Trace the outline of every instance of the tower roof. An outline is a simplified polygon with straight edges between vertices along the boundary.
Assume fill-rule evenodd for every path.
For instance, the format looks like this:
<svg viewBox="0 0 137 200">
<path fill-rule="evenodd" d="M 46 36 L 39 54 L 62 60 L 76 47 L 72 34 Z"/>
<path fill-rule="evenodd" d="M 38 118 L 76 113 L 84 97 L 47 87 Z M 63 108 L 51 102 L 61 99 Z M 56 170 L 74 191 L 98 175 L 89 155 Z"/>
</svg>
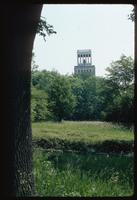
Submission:
<svg viewBox="0 0 137 200">
<path fill-rule="evenodd" d="M 86 53 L 91 53 L 91 49 L 84 49 L 82 50 L 77 50 L 77 53 L 83 54 Z"/>
</svg>

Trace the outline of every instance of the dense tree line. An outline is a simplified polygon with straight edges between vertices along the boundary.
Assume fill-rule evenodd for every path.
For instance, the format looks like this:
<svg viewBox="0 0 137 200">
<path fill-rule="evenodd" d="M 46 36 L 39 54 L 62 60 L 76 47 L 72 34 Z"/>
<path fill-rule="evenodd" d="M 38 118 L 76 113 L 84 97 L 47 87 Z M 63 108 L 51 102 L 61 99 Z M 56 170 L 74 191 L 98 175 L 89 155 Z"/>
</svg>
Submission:
<svg viewBox="0 0 137 200">
<path fill-rule="evenodd" d="M 107 73 L 105 77 L 100 77 L 83 74 L 84 75 L 62 75 L 55 71 L 49 71 L 45 70 L 39 71 L 34 61 L 33 60 L 32 79 L 32 121 L 51 120 L 57 121 L 66 120 L 96 120 L 109 121 L 123 123 L 127 125 L 133 123 L 134 84 L 134 63 L 132 58 L 122 55 L 119 60 L 113 61 L 110 65 L 106 70 Z"/>
</svg>

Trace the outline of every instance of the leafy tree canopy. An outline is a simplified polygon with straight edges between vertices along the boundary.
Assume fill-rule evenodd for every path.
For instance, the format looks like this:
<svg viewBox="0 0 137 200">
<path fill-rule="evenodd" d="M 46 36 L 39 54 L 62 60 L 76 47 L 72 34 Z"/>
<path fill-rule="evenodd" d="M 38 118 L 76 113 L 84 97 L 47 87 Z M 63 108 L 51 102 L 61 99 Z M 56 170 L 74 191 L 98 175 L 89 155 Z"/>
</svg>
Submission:
<svg viewBox="0 0 137 200">
<path fill-rule="evenodd" d="M 135 21 L 135 8 L 133 8 L 131 12 L 128 16 L 128 19 L 132 21 Z"/>
<path fill-rule="evenodd" d="M 59 76 L 61 75 L 54 77 L 54 79 L 53 79 L 49 89 L 48 91 L 48 95 L 49 109 L 53 114 L 55 116 L 55 120 L 58 121 L 60 121 L 65 118 L 70 116 L 73 112 L 73 109 L 75 104 L 75 100 L 73 95 L 71 91 L 71 86 L 69 80 L 64 76 Z"/>
<path fill-rule="evenodd" d="M 133 111 L 134 89 L 134 64 L 133 59 L 129 56 L 121 55 L 120 59 L 112 62 L 107 69 L 107 75 L 104 77 L 83 76 L 69 75 L 61 75 L 56 71 L 50 71 L 44 70 L 40 71 L 36 69 L 32 73 L 32 118 L 34 121 L 45 120 L 52 120 L 61 121 L 62 119 L 67 120 L 100 120 L 107 121 L 118 122 L 126 124 L 133 124 Z"/>
<path fill-rule="evenodd" d="M 43 17 L 41 17 L 37 28 L 37 33 L 41 36 L 42 36 L 45 41 L 46 41 L 45 37 L 48 35 L 50 35 L 54 33 L 55 35 L 56 33 L 56 31 L 54 31 L 54 27 L 52 25 L 48 24 L 45 18 Z"/>
<path fill-rule="evenodd" d="M 131 56 L 127 57 L 123 54 L 120 58 L 119 60 L 115 61 L 113 61 L 110 65 L 110 67 L 106 68 L 107 73 L 108 71 L 107 78 L 107 79 L 111 81 L 112 83 L 113 84 L 119 88 L 119 89 L 123 89 L 124 90 L 132 84 L 133 84 L 134 78 L 134 62 Z"/>
</svg>

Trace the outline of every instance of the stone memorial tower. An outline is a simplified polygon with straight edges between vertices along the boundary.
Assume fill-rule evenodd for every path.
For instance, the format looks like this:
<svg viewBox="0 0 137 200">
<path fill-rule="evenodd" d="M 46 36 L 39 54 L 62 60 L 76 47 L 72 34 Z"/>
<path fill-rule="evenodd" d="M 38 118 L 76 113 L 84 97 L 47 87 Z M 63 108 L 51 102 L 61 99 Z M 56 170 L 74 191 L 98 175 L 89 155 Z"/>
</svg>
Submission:
<svg viewBox="0 0 137 200">
<path fill-rule="evenodd" d="M 74 66 L 74 74 L 84 74 L 82 73 L 87 74 L 94 75 L 95 77 L 95 67 L 96 66 L 92 65 L 92 58 L 91 51 L 90 49 L 87 49 L 83 50 L 77 50 L 77 66 Z"/>
</svg>

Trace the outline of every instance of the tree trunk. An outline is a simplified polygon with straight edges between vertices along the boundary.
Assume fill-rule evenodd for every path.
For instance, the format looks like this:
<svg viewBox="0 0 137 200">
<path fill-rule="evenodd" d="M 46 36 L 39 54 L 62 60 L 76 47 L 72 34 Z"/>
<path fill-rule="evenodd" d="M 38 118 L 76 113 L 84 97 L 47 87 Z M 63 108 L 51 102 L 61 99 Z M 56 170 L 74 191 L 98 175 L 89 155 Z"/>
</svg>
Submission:
<svg viewBox="0 0 137 200">
<path fill-rule="evenodd" d="M 137 116 L 136 118 L 137 112 L 137 4 L 134 4 L 135 12 L 135 55 L 134 53 L 135 59 L 134 67 L 135 72 L 134 70 L 135 74 L 135 78 L 134 93 L 134 111 L 133 115 L 134 123 L 134 133 L 135 137 L 134 144 L 134 148 L 136 151 L 137 147 Z M 136 191 L 137 185 L 137 172 L 135 169 L 134 171 L 134 189 L 135 187 L 134 193 L 134 197 L 136 197 L 137 195 L 137 189 Z M 134 162 L 136 168 L 136 159 L 134 159 Z"/>
<path fill-rule="evenodd" d="M 1 195 L 6 196 L 30 196 L 34 195 L 34 183 L 32 169 L 33 169 L 32 162 L 32 137 L 31 130 L 30 107 L 30 94 L 31 72 L 31 61 L 33 44 L 40 15 L 42 7 L 42 4 L 1 4 L 0 7 L 1 34 L 0 39 L 0 44 L 2 51 L 2 55 L 1 59 L 0 64 L 3 70 L 3 74 L 1 76 L 2 84 L 4 87 L 2 98 L 2 103 L 3 117 L 4 123 L 2 124 L 3 132 L 1 132 L 2 140 L 1 140 L 3 145 L 1 151 L 3 155 L 2 165 L 2 169 L 1 174 L 3 175 L 1 191 Z"/>
</svg>

